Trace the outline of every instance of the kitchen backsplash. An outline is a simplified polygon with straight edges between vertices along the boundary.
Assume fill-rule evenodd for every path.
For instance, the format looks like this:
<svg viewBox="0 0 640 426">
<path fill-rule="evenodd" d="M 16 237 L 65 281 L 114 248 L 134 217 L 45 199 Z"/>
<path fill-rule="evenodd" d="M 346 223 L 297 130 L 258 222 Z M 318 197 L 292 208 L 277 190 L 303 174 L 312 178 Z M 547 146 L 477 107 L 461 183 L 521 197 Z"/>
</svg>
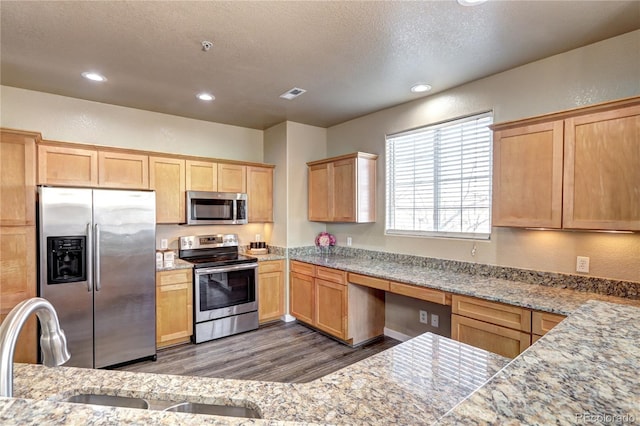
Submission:
<svg viewBox="0 0 640 426">
<path fill-rule="evenodd" d="M 578 275 L 554 273 L 466 262 L 409 255 L 339 246 L 330 247 L 328 253 L 315 246 L 289 248 L 287 254 L 340 256 L 375 260 L 420 266 L 429 268 L 511 280 L 519 282 L 585 291 L 601 294 L 636 299 L 640 299 L 640 282 L 623 281 Z"/>
</svg>

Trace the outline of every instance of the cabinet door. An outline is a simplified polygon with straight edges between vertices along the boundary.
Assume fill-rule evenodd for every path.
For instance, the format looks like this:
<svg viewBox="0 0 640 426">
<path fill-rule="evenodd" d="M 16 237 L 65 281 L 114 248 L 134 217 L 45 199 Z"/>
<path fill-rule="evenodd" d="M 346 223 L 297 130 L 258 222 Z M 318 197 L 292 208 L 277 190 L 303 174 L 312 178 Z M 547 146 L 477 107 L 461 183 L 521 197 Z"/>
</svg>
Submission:
<svg viewBox="0 0 640 426">
<path fill-rule="evenodd" d="M 330 175 L 330 169 L 332 166 L 328 163 L 310 166 L 308 170 L 308 217 L 310 221 L 332 221 L 332 209 L 329 189 L 333 179 Z"/>
<path fill-rule="evenodd" d="M 347 285 L 340 284 L 315 278 L 315 322 L 314 324 L 317 328 L 343 340 L 347 339 Z"/>
<path fill-rule="evenodd" d="M 193 327 L 192 282 L 190 278 L 186 281 L 173 283 L 174 284 L 160 285 L 164 282 L 170 282 L 178 280 L 184 280 L 184 276 L 172 274 L 174 271 L 157 273 L 156 302 L 156 312 L 157 316 L 156 323 L 156 338 L 157 346 L 161 347 L 189 341 L 190 336 L 193 334 Z"/>
<path fill-rule="evenodd" d="M 174 159 L 166 157 L 149 157 L 150 171 L 150 189 L 156 190 L 156 223 L 185 223 L 185 161 L 180 159 Z"/>
<path fill-rule="evenodd" d="M 313 277 L 293 272 L 290 275 L 290 313 L 297 319 L 308 324 L 313 325 L 314 311 L 314 297 L 315 293 L 314 288 Z"/>
<path fill-rule="evenodd" d="M 27 225 L 35 225 L 35 194 L 36 174 L 35 169 L 36 165 L 35 144 L 38 136 L 24 133 L 14 133 L 2 130 L 0 144 L 0 225 L 22 226 Z"/>
<path fill-rule="evenodd" d="M 209 191 L 213 192 L 218 191 L 218 164 L 211 162 L 196 161 L 186 160 L 186 189 L 193 191 Z"/>
<path fill-rule="evenodd" d="M 564 227 L 577 229 L 640 230 L 640 156 L 640 105 L 571 118 L 565 121 L 564 215 Z"/>
<path fill-rule="evenodd" d="M 248 222 L 273 222 L 273 168 L 258 167 L 252 166 L 248 166 L 246 171 L 247 177 L 248 211 Z"/>
<path fill-rule="evenodd" d="M 493 208 L 492 226 L 561 228 L 562 224 L 562 181 L 563 159 L 563 121 L 545 123 L 498 131 L 494 134 Z"/>
<path fill-rule="evenodd" d="M 247 193 L 246 180 L 246 166 L 220 163 L 222 164 L 218 164 L 218 192 L 241 193 Z"/>
<path fill-rule="evenodd" d="M 136 189 L 149 189 L 149 157 L 145 155 L 104 151 L 98 151 L 98 184 L 102 187 L 113 188 Z"/>
<path fill-rule="evenodd" d="M 530 334 L 458 315 L 452 314 L 452 339 L 510 358 L 514 358 L 527 348 L 530 344 Z"/>
<path fill-rule="evenodd" d="M 339 222 L 355 222 L 357 219 L 356 211 L 357 213 L 356 174 L 356 159 L 352 158 L 334 162 L 332 169 L 333 174 L 332 183 L 329 187 L 329 197 L 332 198 L 333 211 L 332 220 Z"/>
<path fill-rule="evenodd" d="M 36 283 L 36 253 L 35 226 L 16 227 L 0 227 L 0 316 L 2 320 L 16 305 L 24 300 L 35 297 L 37 292 Z M 37 357 L 36 322 L 32 317 L 20 334 L 16 351 L 15 361 L 36 363 Z"/>
<path fill-rule="evenodd" d="M 540 336 L 544 335 L 554 327 L 559 324 L 562 320 L 566 318 L 565 316 L 557 314 L 553 314 L 545 312 L 534 311 L 532 314 L 532 333 L 536 334 Z"/>
<path fill-rule="evenodd" d="M 283 271 L 264 272 L 259 272 L 258 279 L 258 302 L 259 322 L 261 323 L 279 319 L 284 313 L 284 286 Z M 261 261 L 260 266 L 263 266 Z"/>
<path fill-rule="evenodd" d="M 53 146 L 41 144 L 38 147 L 38 184 L 58 185 L 81 186 L 95 187 L 98 186 L 98 156 L 96 150 L 88 149 Z"/>
</svg>

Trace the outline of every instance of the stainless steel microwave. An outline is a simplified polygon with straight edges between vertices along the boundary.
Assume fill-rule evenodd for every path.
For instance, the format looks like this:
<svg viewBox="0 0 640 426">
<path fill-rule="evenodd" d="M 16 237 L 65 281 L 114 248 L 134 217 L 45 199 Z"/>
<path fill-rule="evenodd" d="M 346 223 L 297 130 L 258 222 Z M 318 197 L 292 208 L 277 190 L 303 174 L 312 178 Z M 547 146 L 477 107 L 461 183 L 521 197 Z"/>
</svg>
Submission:
<svg viewBox="0 0 640 426">
<path fill-rule="evenodd" d="M 229 193 L 198 191 L 186 191 L 186 219 L 188 225 L 234 224 L 247 224 L 247 194 L 243 193 Z"/>
</svg>

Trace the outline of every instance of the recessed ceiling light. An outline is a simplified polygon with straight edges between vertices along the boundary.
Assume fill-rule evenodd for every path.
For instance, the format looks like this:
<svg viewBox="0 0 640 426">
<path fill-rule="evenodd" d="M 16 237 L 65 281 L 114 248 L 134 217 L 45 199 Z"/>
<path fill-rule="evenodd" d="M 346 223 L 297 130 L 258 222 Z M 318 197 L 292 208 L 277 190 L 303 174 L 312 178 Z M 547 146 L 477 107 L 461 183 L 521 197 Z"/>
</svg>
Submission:
<svg viewBox="0 0 640 426">
<path fill-rule="evenodd" d="M 211 101 L 215 99 L 215 96 L 212 95 L 208 93 L 200 93 L 196 95 L 197 98 L 204 101 Z"/>
<path fill-rule="evenodd" d="M 463 6 L 475 6 L 483 3 L 487 1 L 488 0 L 457 0 L 458 3 Z"/>
<path fill-rule="evenodd" d="M 83 72 L 81 75 L 85 78 L 92 81 L 101 82 L 107 81 L 107 78 L 100 74 L 95 72 Z"/>
<path fill-rule="evenodd" d="M 417 84 L 412 87 L 411 86 L 411 91 L 415 93 L 421 93 L 430 91 L 432 88 L 430 85 L 422 83 L 418 84 Z"/>
</svg>

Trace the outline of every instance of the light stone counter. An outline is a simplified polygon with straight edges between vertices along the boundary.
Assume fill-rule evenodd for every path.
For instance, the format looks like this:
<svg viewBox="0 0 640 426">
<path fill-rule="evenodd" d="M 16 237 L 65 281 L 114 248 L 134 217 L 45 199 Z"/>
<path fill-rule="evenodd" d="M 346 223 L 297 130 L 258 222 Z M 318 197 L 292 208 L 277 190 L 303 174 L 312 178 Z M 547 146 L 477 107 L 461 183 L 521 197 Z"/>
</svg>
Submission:
<svg viewBox="0 0 640 426">
<path fill-rule="evenodd" d="M 442 337 L 427 333 L 310 383 L 295 384 L 232 380 L 58 367 L 52 368 L 16 363 L 13 395 L 23 399 L 0 399 L 0 424 L 231 424 L 314 424 L 431 424 L 484 383 L 507 363 L 508 359 Z M 245 406 L 256 409 L 261 413 L 264 420 L 192 415 L 145 410 L 115 408 L 63 403 L 59 400 L 78 393 L 93 393 L 137 397 L 153 400 L 185 401 Z"/>
<path fill-rule="evenodd" d="M 594 293 L 527 283 L 505 279 L 432 268 L 423 266 L 368 259 L 331 255 L 326 257 L 319 255 L 291 255 L 290 259 L 389 280 L 442 290 L 446 292 L 476 297 L 542 311 L 568 315 L 589 300 L 595 300 L 640 306 L 640 300 L 620 297 L 610 296 Z"/>
<path fill-rule="evenodd" d="M 472 424 L 502 425 L 579 424 L 640 424 L 640 308 L 592 301 L 585 304 L 515 359 L 488 383 L 445 416 L 439 423 L 443 425 Z"/>
<path fill-rule="evenodd" d="M 533 424 L 636 423 L 640 420 L 640 321 L 640 308 L 593 301 L 580 307 L 541 339 L 512 361 L 454 341 L 427 333 L 310 383 L 294 384 L 231 380 L 57 367 L 53 368 L 16 363 L 15 395 L 21 399 L 0 399 L 0 424 L 230 424 L 435 424 L 495 424 L 508 425 Z M 244 405 L 259 410 L 265 420 L 253 420 L 80 405 L 59 402 L 62 398 L 78 392 L 90 392 L 169 400 Z"/>
</svg>

